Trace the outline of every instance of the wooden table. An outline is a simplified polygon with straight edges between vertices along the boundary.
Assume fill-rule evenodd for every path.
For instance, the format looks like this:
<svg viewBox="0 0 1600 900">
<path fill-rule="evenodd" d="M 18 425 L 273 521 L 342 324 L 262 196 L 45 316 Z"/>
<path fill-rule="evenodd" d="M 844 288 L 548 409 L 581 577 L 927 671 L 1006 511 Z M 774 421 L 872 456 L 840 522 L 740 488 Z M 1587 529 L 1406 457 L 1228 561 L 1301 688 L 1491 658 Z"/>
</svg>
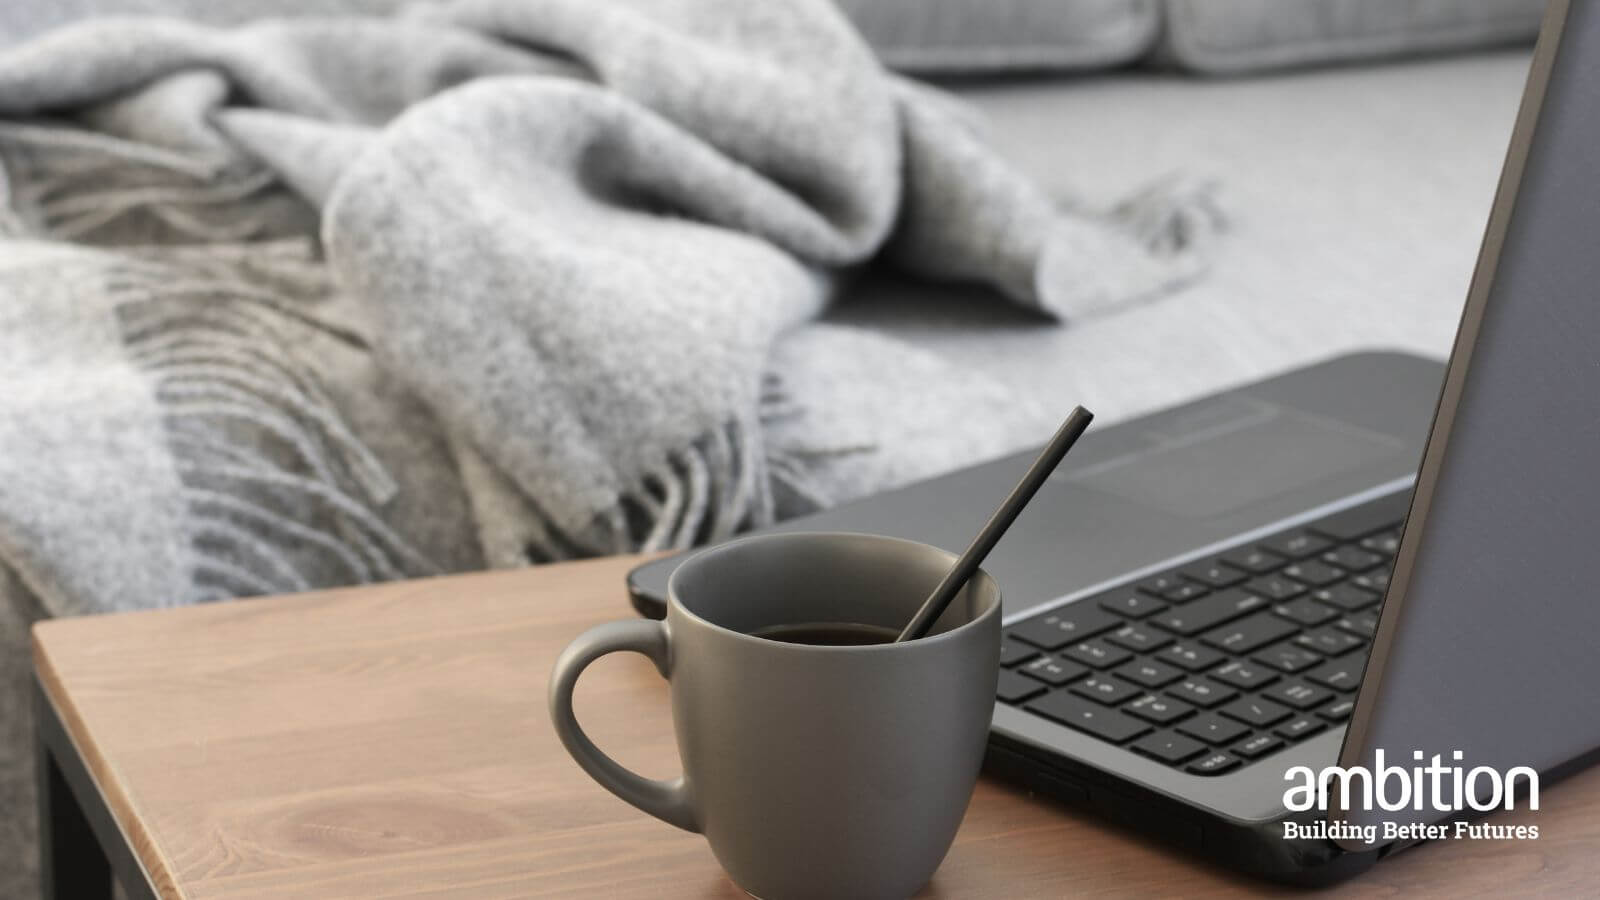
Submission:
<svg viewBox="0 0 1600 900">
<path fill-rule="evenodd" d="M 565 644 L 589 625 L 630 615 L 622 580 L 635 558 L 615 558 L 519 571 L 454 577 L 180 609 L 42 623 L 35 629 L 48 861 L 56 897 L 105 897 L 111 865 L 132 895 L 170 898 L 491 897 L 741 898 L 699 838 L 648 818 L 594 785 L 569 758 L 547 724 L 544 693 L 552 660 Z M 958 839 L 925 896 L 958 898 L 1169 895 L 1222 896 L 1269 889 L 987 778 L 981 781 Z M 1545 790 L 1541 813 L 1504 815 L 1495 821 L 1538 823 L 1543 837 L 1527 842 L 1447 842 L 1407 851 L 1337 890 L 1343 896 L 1593 894 L 1600 885 L 1600 769 Z M 659 777 L 678 771 L 664 683 L 644 658 L 621 653 L 598 662 L 579 683 L 577 713 L 597 743 L 643 773 Z"/>
</svg>

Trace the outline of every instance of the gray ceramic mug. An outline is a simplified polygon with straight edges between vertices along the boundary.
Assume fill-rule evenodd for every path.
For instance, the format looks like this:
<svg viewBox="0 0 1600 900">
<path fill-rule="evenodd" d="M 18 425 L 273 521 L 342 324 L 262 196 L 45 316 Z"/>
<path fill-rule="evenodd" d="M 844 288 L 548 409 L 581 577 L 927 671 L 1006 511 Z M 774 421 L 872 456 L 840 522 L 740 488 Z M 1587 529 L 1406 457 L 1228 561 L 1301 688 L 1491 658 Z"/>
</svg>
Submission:
<svg viewBox="0 0 1600 900">
<path fill-rule="evenodd" d="M 779 533 L 736 540 L 699 553 L 673 572 L 666 621 L 632 620 L 597 626 L 574 641 L 555 664 L 548 701 L 556 732 L 577 762 L 603 786 L 642 810 L 686 830 L 701 832 L 736 885 L 759 898 L 906 898 L 930 880 L 954 838 L 978 776 L 992 714 L 998 669 L 1001 594 L 992 578 L 980 571 L 922 640 L 862 646 L 821 646 L 786 643 L 750 635 L 767 627 L 808 623 L 861 623 L 899 630 L 956 560 L 951 553 L 918 543 L 870 534 Z M 586 737 L 572 713 L 572 690 L 582 670 L 601 655 L 621 650 L 643 653 L 669 679 L 674 724 L 685 775 L 669 782 L 645 779 L 611 760 Z"/>
</svg>

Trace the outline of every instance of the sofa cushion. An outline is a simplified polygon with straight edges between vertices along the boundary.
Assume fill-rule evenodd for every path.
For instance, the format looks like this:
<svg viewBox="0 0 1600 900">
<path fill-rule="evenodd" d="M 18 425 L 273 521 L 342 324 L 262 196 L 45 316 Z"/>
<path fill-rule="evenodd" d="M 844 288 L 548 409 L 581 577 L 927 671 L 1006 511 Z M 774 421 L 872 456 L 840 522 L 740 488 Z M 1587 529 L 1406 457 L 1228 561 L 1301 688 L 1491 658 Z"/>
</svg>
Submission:
<svg viewBox="0 0 1600 900">
<path fill-rule="evenodd" d="M 1220 74 L 1422 52 L 1433 52 L 1529 40 L 1537 33 L 1546 0 L 1164 0 L 1166 24 L 1156 57 L 1190 70 Z"/>
<path fill-rule="evenodd" d="M 1102 68 L 1132 62 L 1148 54 L 1160 30 L 1159 0 L 839 0 L 841 6 L 890 66 L 913 73 L 946 74 L 1008 70 L 1055 70 Z"/>
</svg>

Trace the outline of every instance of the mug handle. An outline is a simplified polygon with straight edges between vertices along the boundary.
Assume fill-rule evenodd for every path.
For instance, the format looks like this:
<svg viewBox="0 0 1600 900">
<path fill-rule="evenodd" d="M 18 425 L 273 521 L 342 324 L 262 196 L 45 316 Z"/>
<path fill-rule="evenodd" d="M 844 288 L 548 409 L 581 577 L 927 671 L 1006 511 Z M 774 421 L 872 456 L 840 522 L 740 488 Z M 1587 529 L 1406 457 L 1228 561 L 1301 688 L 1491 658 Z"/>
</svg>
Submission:
<svg viewBox="0 0 1600 900">
<path fill-rule="evenodd" d="M 663 622 L 643 619 L 609 623 L 594 627 L 575 639 L 556 661 L 549 685 L 548 704 L 555 731 L 570 755 L 597 782 L 628 803 L 672 825 L 693 832 L 701 831 L 684 776 L 668 781 L 648 779 L 625 768 L 600 750 L 587 736 L 576 719 L 572 705 L 573 690 L 580 674 L 590 663 L 611 652 L 632 651 L 649 657 L 664 678 L 669 677 L 669 631 Z"/>
</svg>

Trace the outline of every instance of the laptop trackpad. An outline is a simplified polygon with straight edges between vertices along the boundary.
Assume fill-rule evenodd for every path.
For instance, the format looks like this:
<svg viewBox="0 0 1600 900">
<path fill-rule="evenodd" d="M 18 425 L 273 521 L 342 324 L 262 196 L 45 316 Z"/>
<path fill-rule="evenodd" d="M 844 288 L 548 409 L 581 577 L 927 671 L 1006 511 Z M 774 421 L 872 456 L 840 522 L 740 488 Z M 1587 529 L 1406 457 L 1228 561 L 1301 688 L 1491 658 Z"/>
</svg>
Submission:
<svg viewBox="0 0 1600 900">
<path fill-rule="evenodd" d="M 1184 517 L 1221 516 L 1277 494 L 1340 475 L 1405 447 L 1402 441 L 1386 435 L 1254 398 L 1233 396 L 1199 407 L 1176 420 L 1165 420 L 1162 432 L 1146 431 L 1147 446 L 1072 472 L 1067 478 L 1078 485 Z"/>
</svg>

